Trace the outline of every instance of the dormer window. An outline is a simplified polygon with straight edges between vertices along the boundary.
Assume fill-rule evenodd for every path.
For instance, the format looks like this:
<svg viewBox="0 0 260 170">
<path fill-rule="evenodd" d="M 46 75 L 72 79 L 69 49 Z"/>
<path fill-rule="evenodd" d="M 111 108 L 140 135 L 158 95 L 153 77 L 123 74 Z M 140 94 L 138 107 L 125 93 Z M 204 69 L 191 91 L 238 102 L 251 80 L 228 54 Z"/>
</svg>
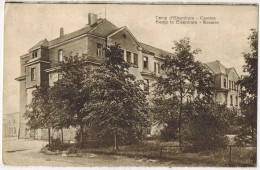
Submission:
<svg viewBox="0 0 260 170">
<path fill-rule="evenodd" d="M 32 58 L 36 58 L 37 56 L 37 51 L 39 50 L 34 50 L 32 53 Z"/>
<path fill-rule="evenodd" d="M 58 53 L 58 62 L 62 62 L 63 60 L 63 50 L 59 50 Z"/>
</svg>

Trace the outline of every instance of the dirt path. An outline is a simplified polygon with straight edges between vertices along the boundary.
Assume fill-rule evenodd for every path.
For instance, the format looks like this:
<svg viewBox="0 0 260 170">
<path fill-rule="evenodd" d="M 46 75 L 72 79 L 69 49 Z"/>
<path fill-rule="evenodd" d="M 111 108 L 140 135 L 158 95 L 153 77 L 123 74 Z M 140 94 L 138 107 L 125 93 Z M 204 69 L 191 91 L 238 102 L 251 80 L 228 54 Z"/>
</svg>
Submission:
<svg viewBox="0 0 260 170">
<path fill-rule="evenodd" d="M 6 165 L 33 166 L 92 166 L 170 166 L 165 163 L 163 164 L 157 160 L 141 159 L 137 159 L 120 156 L 104 155 L 86 153 L 81 157 L 64 157 L 60 155 L 46 155 L 42 153 L 39 153 L 40 150 L 47 142 L 36 140 L 22 140 L 7 140 L 3 141 L 3 160 Z"/>
</svg>

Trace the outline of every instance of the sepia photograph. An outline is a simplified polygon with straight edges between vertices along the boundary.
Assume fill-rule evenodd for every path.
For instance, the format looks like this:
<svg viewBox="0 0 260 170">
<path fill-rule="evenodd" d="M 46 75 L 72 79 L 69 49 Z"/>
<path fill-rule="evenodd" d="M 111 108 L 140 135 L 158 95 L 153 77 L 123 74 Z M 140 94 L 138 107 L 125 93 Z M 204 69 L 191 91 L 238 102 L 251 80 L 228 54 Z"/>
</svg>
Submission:
<svg viewBox="0 0 260 170">
<path fill-rule="evenodd" d="M 3 99 L 2 132 L 2 161 L 5 166 L 89 167 L 257 167 L 257 85 L 258 63 L 258 4 L 238 4 L 232 3 L 218 4 L 206 3 L 202 4 L 146 3 L 38 3 L 11 3 L 5 2 L 4 7 Z"/>
</svg>

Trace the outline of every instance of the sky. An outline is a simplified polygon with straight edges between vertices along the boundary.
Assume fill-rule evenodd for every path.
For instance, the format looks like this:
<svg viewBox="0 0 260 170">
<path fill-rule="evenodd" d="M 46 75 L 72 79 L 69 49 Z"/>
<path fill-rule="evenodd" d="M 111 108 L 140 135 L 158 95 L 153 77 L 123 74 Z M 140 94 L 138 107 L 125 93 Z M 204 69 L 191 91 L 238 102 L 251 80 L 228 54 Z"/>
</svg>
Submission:
<svg viewBox="0 0 260 170">
<path fill-rule="evenodd" d="M 4 95 L 3 112 L 8 113 L 19 111 L 19 83 L 13 79 L 20 75 L 20 56 L 27 53 L 30 48 L 38 42 L 43 39 L 51 40 L 59 37 L 59 30 L 63 26 L 65 34 L 72 32 L 85 26 L 88 22 L 88 13 L 95 13 L 104 19 L 104 17 L 119 27 L 126 26 L 137 39 L 139 41 L 162 49 L 171 52 L 175 42 L 185 37 L 190 37 L 191 45 L 193 49 L 201 48 L 202 52 L 195 58 L 202 62 L 208 62 L 218 60 L 226 67 L 234 67 L 240 75 L 243 74 L 242 69 L 244 62 L 242 53 L 250 50 L 247 38 L 250 34 L 250 29 L 258 27 L 258 10 L 257 6 L 239 5 L 165 5 L 115 5 L 63 4 L 5 4 L 4 25 L 4 64 L 3 79 L 4 83 L 3 88 Z M 212 21 L 218 22 L 218 24 L 156 24 L 156 18 L 161 17 L 167 17 L 168 22 L 170 16 L 185 17 L 194 17 L 196 21 L 201 22 L 200 17 L 207 17 L 216 18 Z"/>
</svg>

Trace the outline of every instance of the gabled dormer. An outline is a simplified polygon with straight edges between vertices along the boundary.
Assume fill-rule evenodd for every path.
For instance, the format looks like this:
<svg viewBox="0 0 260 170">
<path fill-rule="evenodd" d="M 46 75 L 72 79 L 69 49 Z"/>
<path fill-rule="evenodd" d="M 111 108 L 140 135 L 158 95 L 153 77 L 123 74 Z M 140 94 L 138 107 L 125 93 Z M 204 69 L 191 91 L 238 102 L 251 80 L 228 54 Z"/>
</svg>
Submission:
<svg viewBox="0 0 260 170">
<path fill-rule="evenodd" d="M 31 88 L 37 86 L 38 86 L 44 81 L 48 81 L 48 79 L 47 74 L 43 71 L 48 68 L 49 68 L 49 60 L 48 41 L 45 39 L 39 42 L 30 49 L 29 48 L 28 58 L 29 58 L 24 65 L 24 67 L 26 75 L 26 88 Z"/>
<path fill-rule="evenodd" d="M 49 44 L 48 40 L 44 39 L 45 40 L 42 40 L 35 45 L 31 48 L 30 47 L 29 52 L 30 60 L 33 61 L 41 59 L 42 60 L 49 60 L 48 50 L 48 46 Z"/>
</svg>

